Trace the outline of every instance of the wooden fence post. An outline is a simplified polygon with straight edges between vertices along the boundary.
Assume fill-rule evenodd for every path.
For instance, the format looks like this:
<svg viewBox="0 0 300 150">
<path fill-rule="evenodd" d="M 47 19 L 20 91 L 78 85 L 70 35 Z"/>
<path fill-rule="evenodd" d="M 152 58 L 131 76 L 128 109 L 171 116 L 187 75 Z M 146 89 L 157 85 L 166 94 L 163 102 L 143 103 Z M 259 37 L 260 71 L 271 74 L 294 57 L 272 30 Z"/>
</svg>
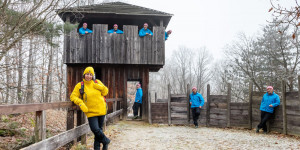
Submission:
<svg viewBox="0 0 300 150">
<path fill-rule="evenodd" d="M 230 121 L 231 117 L 231 104 L 230 106 L 231 102 L 231 85 L 229 82 L 228 84 L 227 99 L 227 127 L 230 127 L 231 125 Z"/>
<path fill-rule="evenodd" d="M 207 108 L 206 111 L 207 111 L 206 114 L 206 126 L 209 126 L 210 122 L 210 84 L 208 84 L 207 87 L 207 101 L 206 105 L 207 103 L 206 108 Z"/>
<path fill-rule="evenodd" d="M 190 89 L 190 84 L 187 84 L 187 89 L 186 93 L 187 97 L 187 117 L 188 125 L 190 122 L 190 102 L 189 101 L 190 97 L 189 99 Z"/>
<path fill-rule="evenodd" d="M 127 112 L 127 106 L 128 108 L 127 103 L 127 77 L 125 69 L 124 72 L 124 81 L 123 86 L 124 84 L 123 91 L 123 105 L 122 103 L 123 107 L 123 120 L 126 120 L 128 115 Z"/>
<path fill-rule="evenodd" d="M 74 128 L 74 111 L 72 107 L 72 109 L 68 108 L 67 115 L 67 130 L 69 130 Z M 74 143 L 74 141 L 73 141 L 69 143 L 68 144 L 69 149 Z M 73 105 L 75 105 L 74 102 Z"/>
<path fill-rule="evenodd" d="M 77 110 L 77 125 L 75 126 L 79 126 L 85 123 L 86 121 L 84 113 L 80 110 Z M 83 135 L 77 139 L 77 141 L 81 141 L 82 144 L 86 144 L 86 140 L 87 134 L 85 134 Z"/>
<path fill-rule="evenodd" d="M 46 116 L 45 111 L 36 111 L 35 122 L 36 120 L 35 124 L 36 122 L 35 126 L 34 131 L 35 129 L 35 142 L 38 142 L 43 140 L 46 139 Z"/>
<path fill-rule="evenodd" d="M 283 120 L 283 134 L 287 134 L 287 122 L 286 107 L 286 84 L 284 80 L 282 80 L 282 104 Z"/>
<path fill-rule="evenodd" d="M 148 105 L 148 116 L 149 114 L 148 118 L 149 124 L 152 124 L 152 120 L 151 111 L 151 93 L 149 92 L 148 96 L 149 94 L 148 98 L 149 96 Z"/>
<path fill-rule="evenodd" d="M 248 129 L 251 130 L 252 128 L 252 103 L 253 89 L 253 84 L 250 80 L 249 87 L 249 104 L 248 113 L 249 125 Z"/>
<path fill-rule="evenodd" d="M 171 97 L 170 84 L 168 84 L 168 125 L 171 125 Z"/>
</svg>

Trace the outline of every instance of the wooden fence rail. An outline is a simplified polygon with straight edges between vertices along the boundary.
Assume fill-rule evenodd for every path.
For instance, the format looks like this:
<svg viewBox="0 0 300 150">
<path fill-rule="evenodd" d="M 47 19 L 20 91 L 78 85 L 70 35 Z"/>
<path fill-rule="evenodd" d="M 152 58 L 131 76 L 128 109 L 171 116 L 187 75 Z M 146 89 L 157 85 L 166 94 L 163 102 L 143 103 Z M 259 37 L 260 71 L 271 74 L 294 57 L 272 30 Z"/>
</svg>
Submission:
<svg viewBox="0 0 300 150">
<path fill-rule="evenodd" d="M 51 150 L 56 149 L 69 143 L 69 142 L 73 143 L 74 139 L 77 139 L 77 141 L 81 141 L 82 143 L 86 143 L 86 134 L 91 131 L 87 122 L 86 124 L 85 117 L 79 107 L 69 100 L 68 102 L 39 103 L 33 104 L 27 104 L 5 105 L 0 105 L 0 115 L 5 115 L 22 113 L 35 112 L 35 141 L 36 143 L 25 148 L 22 149 L 27 150 Z M 66 108 L 68 112 L 67 113 L 67 131 L 64 132 L 50 138 L 46 139 L 46 115 L 45 110 L 54 109 L 58 109 L 60 108 Z M 104 125 L 108 121 L 112 120 L 119 116 L 121 117 L 123 112 L 122 105 L 123 98 L 115 98 L 113 99 L 106 99 L 107 103 L 112 103 L 113 111 L 112 113 L 107 114 Z M 78 127 L 74 128 L 74 112 L 77 111 L 77 126 Z M 119 101 L 119 110 L 116 109 Z"/>
</svg>

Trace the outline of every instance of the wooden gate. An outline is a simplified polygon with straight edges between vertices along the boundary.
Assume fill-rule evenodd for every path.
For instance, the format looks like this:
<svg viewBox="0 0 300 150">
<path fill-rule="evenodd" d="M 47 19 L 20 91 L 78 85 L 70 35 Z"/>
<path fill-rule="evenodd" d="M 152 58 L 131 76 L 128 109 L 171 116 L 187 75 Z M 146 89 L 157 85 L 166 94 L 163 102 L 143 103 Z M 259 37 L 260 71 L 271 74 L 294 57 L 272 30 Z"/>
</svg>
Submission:
<svg viewBox="0 0 300 150">
<path fill-rule="evenodd" d="M 171 95 L 171 101 L 170 99 L 171 106 L 170 104 L 171 118 L 171 124 L 188 124 L 188 108 L 189 106 L 188 101 L 186 95 Z"/>
</svg>

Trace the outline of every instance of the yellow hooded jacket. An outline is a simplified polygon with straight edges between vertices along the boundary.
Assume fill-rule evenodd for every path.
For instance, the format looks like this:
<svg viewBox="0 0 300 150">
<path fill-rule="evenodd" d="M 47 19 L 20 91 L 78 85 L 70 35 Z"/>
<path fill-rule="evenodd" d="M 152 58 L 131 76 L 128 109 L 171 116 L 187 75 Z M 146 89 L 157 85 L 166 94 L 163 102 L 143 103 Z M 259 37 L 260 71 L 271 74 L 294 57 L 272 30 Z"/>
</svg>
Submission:
<svg viewBox="0 0 300 150">
<path fill-rule="evenodd" d="M 84 79 L 83 78 L 84 85 L 84 89 L 83 100 L 81 97 L 79 89 L 81 89 L 81 83 L 79 82 L 75 87 L 70 97 L 71 101 L 72 101 L 77 105 L 84 105 L 82 104 L 83 102 L 86 106 L 88 110 L 85 113 L 88 118 L 90 117 L 106 115 L 107 110 L 105 109 L 107 108 L 106 103 L 103 96 L 106 96 L 108 93 L 108 88 L 99 80 L 96 81 L 99 83 L 95 83 L 93 80 L 87 81 Z M 91 68 L 88 67 L 86 70 Z M 93 68 L 92 70 L 92 75 L 93 73 Z"/>
</svg>

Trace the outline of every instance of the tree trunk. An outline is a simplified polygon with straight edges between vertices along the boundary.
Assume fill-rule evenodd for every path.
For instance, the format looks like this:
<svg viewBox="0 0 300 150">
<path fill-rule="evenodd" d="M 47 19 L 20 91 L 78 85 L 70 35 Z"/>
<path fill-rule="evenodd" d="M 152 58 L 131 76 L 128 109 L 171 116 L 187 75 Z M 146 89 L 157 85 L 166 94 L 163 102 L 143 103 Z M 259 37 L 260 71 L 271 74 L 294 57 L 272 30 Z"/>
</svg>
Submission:
<svg viewBox="0 0 300 150">
<path fill-rule="evenodd" d="M 32 54 L 33 44 L 33 37 L 31 34 L 30 39 L 29 56 L 28 60 L 27 77 L 27 90 L 26 103 L 33 103 L 33 83 L 32 85 L 33 79 L 32 80 L 33 70 L 33 58 Z"/>
<path fill-rule="evenodd" d="M 51 102 L 51 97 L 50 93 L 52 89 L 52 71 L 53 55 L 53 48 L 54 47 L 50 46 L 50 52 L 49 56 L 48 69 L 47 77 L 46 88 L 45 98 L 45 102 Z M 51 42 L 52 44 L 52 40 L 51 38 Z"/>
<path fill-rule="evenodd" d="M 10 94 L 9 96 L 10 90 L 10 85 L 9 87 L 10 83 L 10 73 L 9 69 L 8 65 L 9 66 L 8 64 L 10 63 L 9 61 L 10 57 L 9 59 L 9 53 L 6 53 L 5 59 L 5 63 L 6 77 L 6 94 L 5 101 L 6 105 L 9 101 Z"/>
<path fill-rule="evenodd" d="M 17 98 L 18 102 L 16 103 L 21 104 L 22 102 L 22 89 L 21 91 L 22 85 L 22 78 L 23 74 L 22 63 L 22 48 L 23 48 L 22 44 L 22 40 L 19 41 L 18 54 L 18 78 L 17 93 Z"/>
</svg>

